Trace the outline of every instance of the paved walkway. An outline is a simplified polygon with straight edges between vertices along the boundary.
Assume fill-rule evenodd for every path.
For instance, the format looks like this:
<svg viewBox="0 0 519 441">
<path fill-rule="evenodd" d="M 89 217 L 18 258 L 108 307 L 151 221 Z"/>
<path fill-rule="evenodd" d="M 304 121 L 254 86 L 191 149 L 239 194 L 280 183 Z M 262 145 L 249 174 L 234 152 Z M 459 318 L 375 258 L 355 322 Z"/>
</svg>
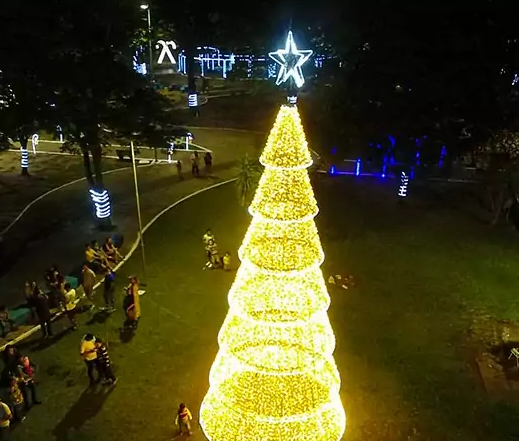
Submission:
<svg viewBox="0 0 519 441">
<path fill-rule="evenodd" d="M 77 272 L 84 258 L 84 245 L 94 239 L 101 242 L 107 234 L 97 230 L 85 182 L 83 181 L 65 188 L 48 196 L 36 204 L 27 215 L 21 218 L 4 237 L 0 249 L 0 287 L 1 303 L 14 306 L 22 301 L 24 284 L 27 279 L 42 281 L 44 270 L 53 263 L 57 264 L 61 271 L 66 274 Z M 185 172 L 185 181 L 178 182 L 175 166 L 167 163 L 138 168 L 142 221 L 146 222 L 178 198 L 223 179 L 232 178 L 234 159 L 240 154 L 225 152 L 219 155 L 218 146 L 214 146 L 214 163 L 212 176 L 195 179 Z M 105 185 L 110 191 L 113 203 L 113 221 L 116 227 L 114 232 L 124 236 L 125 244 L 129 244 L 137 237 L 137 220 L 135 196 L 131 169 L 105 176 Z M 187 153 L 177 154 L 183 161 L 185 170 L 188 165 Z"/>
</svg>

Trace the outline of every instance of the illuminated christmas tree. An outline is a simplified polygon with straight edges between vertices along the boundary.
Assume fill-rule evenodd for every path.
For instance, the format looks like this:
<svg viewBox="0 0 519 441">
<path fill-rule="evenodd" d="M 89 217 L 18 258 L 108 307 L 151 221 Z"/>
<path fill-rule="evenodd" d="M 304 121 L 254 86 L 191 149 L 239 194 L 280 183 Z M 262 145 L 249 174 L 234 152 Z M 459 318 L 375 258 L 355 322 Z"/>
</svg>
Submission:
<svg viewBox="0 0 519 441">
<path fill-rule="evenodd" d="M 218 337 L 220 349 L 210 372 L 210 387 L 201 407 L 200 422 L 206 437 L 212 441 L 337 441 L 343 436 L 346 422 L 345 413 L 339 396 L 340 378 L 333 357 L 335 338 L 327 316 L 330 300 L 320 268 L 324 256 L 314 218 L 319 213 L 307 171 L 312 161 L 296 106 L 282 106 L 260 160 L 265 169 L 249 210 L 253 218 L 239 251 L 241 264 L 228 297 L 230 309 Z"/>
</svg>

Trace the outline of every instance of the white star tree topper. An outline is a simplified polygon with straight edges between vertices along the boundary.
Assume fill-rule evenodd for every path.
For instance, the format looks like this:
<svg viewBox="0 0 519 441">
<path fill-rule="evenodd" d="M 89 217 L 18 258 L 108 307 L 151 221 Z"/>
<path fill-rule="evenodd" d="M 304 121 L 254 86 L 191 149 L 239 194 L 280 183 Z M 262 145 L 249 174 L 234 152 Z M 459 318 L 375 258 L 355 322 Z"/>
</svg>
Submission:
<svg viewBox="0 0 519 441">
<path fill-rule="evenodd" d="M 304 78 L 302 70 L 302 66 L 311 56 L 313 52 L 312 50 L 298 50 L 293 38 L 293 32 L 289 31 L 286 42 L 285 48 L 269 53 L 269 57 L 281 66 L 275 85 L 279 85 L 292 78 L 298 88 L 302 87 L 304 83 Z"/>
</svg>

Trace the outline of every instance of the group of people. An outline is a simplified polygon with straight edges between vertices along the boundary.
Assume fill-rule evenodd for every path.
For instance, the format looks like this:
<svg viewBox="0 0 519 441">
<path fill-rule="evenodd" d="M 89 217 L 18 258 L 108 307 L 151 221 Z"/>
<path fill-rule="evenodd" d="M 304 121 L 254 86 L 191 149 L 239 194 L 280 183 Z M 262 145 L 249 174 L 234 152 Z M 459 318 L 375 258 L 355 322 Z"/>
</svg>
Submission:
<svg viewBox="0 0 519 441">
<path fill-rule="evenodd" d="M 225 252 L 223 256 L 220 255 L 214 234 L 212 233 L 211 229 L 207 229 L 203 237 L 203 241 L 205 246 L 206 256 L 207 261 L 203 269 L 214 269 L 223 268 L 224 271 L 229 271 L 231 263 L 231 255 L 229 251 Z"/>
<path fill-rule="evenodd" d="M 104 279 L 104 296 L 105 304 L 104 309 L 110 312 L 115 312 L 114 277 L 113 268 L 123 257 L 113 242 L 111 237 L 107 237 L 102 247 L 95 240 L 86 245 L 85 261 L 82 267 L 80 281 L 73 277 L 67 277 L 60 272 L 57 265 L 52 265 L 45 273 L 46 293 L 41 289 L 35 281 L 25 281 L 25 295 L 27 303 L 32 311 L 33 317 L 41 326 L 43 338 L 52 337 L 52 308 L 60 309 L 68 318 L 73 329 L 77 328 L 78 324 L 76 319 L 77 307 L 81 299 L 76 290 L 80 283 L 84 296 L 92 310 L 94 307 L 93 298 L 95 285 L 100 274 Z M 0 306 L 0 323 L 4 334 L 7 329 L 12 329 L 13 326 L 6 311 L 4 315 Z"/>
<path fill-rule="evenodd" d="M 109 269 L 113 269 L 123 258 L 118 249 L 114 244 L 111 237 L 107 237 L 102 247 L 96 240 L 94 240 L 85 246 L 85 261 L 90 268 L 97 273 L 102 273 Z"/>
<path fill-rule="evenodd" d="M 200 157 L 198 151 L 194 151 L 190 158 L 191 160 L 191 170 L 194 177 L 200 177 Z M 209 175 L 211 171 L 213 158 L 211 154 L 208 150 L 204 155 L 205 175 Z"/>
<path fill-rule="evenodd" d="M 22 422 L 26 417 L 26 413 L 36 404 L 41 404 L 37 397 L 36 381 L 35 377 L 36 367 L 27 356 L 21 355 L 15 346 L 8 345 L 2 353 L 2 357 L 4 364 L 4 368 L 1 375 L 2 386 L 6 388 L 8 392 L 8 400 L 5 401 L 0 398 L 0 439 L 7 439 L 9 430 L 11 420 Z"/>
<path fill-rule="evenodd" d="M 108 352 L 108 348 L 106 343 L 89 332 L 83 338 L 80 345 L 80 355 L 82 356 L 87 368 L 87 372 L 90 382 L 90 386 L 92 386 L 99 382 L 105 385 L 114 386 L 118 380 L 114 375 Z M 93 373 L 97 372 L 97 378 Z"/>
</svg>

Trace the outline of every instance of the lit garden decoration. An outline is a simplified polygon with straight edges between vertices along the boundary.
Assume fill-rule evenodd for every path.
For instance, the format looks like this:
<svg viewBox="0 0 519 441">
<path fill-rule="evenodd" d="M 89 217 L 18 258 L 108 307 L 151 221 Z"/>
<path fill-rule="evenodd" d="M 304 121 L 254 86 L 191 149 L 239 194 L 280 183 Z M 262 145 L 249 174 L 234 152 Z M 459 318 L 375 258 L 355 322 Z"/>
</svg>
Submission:
<svg viewBox="0 0 519 441">
<path fill-rule="evenodd" d="M 100 220 L 106 220 L 110 218 L 111 214 L 111 202 L 109 194 L 106 189 L 100 190 L 90 189 L 89 191 L 91 199 L 94 205 L 96 218 Z"/>
<path fill-rule="evenodd" d="M 302 87 L 305 81 L 302 70 L 302 66 L 306 63 L 313 53 L 311 50 L 298 50 L 294 40 L 292 31 L 289 31 L 284 49 L 280 49 L 274 52 L 269 53 L 269 57 L 275 61 L 280 67 L 276 82 L 277 86 L 287 82 L 288 82 L 288 95 L 287 99 L 290 104 L 295 104 L 297 100 L 297 89 Z"/>
<path fill-rule="evenodd" d="M 406 198 L 408 194 L 409 178 L 409 177 L 406 173 L 402 171 L 401 174 L 399 190 L 398 195 L 401 198 Z"/>
<path fill-rule="evenodd" d="M 340 378 L 333 356 L 335 338 L 327 314 L 330 300 L 320 267 L 325 258 L 314 219 L 318 210 L 307 170 L 312 161 L 297 107 L 293 104 L 281 107 L 260 160 L 265 169 L 249 210 L 253 218 L 239 251 L 241 264 L 228 296 L 230 308 L 218 337 L 219 350 L 209 375 L 209 389 L 200 409 L 200 423 L 206 437 L 211 441 L 339 441 L 346 427 L 346 416 L 339 396 Z"/>
</svg>

